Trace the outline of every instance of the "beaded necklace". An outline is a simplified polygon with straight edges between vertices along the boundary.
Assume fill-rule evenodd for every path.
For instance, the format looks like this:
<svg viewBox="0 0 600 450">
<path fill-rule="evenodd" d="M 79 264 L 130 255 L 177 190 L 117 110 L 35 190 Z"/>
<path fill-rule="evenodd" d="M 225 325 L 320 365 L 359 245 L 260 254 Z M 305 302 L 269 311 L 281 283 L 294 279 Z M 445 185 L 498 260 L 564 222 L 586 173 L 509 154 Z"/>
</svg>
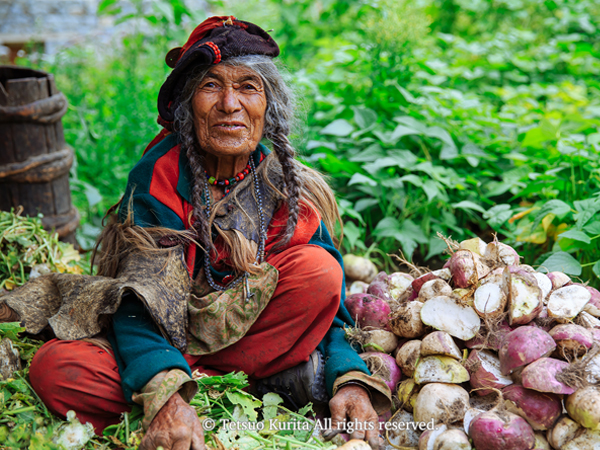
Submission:
<svg viewBox="0 0 600 450">
<path fill-rule="evenodd" d="M 251 155 L 248 165 L 249 172 L 252 174 L 255 197 L 257 201 L 259 220 L 259 240 L 255 264 L 261 264 L 265 256 L 266 230 L 263 209 L 262 198 L 253 158 Z M 243 281 L 245 282 L 244 290 L 245 300 L 247 301 L 255 295 L 249 291 L 248 273 L 246 272 L 224 285 L 217 283 L 212 276 L 209 252 L 205 250 L 204 257 L 204 264 L 206 280 L 211 287 L 217 291 L 222 291 L 231 289 L 237 286 Z M 211 213 L 209 183 L 210 179 L 207 173 L 204 182 L 204 194 L 206 201 L 206 208 L 205 210 L 207 218 L 210 219 Z M 261 152 L 261 161 L 264 158 Z"/>
<path fill-rule="evenodd" d="M 209 176 L 206 170 L 204 171 L 209 185 L 224 187 L 224 194 L 227 195 L 230 191 L 233 186 L 244 179 L 248 174 L 251 169 L 250 163 L 252 159 L 252 155 L 251 155 L 245 169 L 237 174 L 233 177 L 222 180 L 219 180 L 212 176 Z M 264 156 L 261 151 L 259 164 L 263 160 Z"/>
</svg>

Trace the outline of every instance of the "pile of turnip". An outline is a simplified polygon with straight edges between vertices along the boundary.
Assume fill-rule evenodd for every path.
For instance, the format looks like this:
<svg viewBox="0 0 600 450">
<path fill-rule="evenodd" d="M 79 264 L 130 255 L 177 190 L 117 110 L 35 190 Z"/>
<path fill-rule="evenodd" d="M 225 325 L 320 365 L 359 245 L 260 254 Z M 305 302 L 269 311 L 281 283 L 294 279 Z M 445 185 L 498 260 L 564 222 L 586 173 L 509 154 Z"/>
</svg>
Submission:
<svg viewBox="0 0 600 450">
<path fill-rule="evenodd" d="M 395 412 L 390 421 L 434 423 L 433 429 L 397 431 L 387 431 L 389 448 L 428 450 L 520 450 L 543 449 L 570 450 L 600 450 L 600 292 L 559 272 L 543 273 L 523 264 L 513 248 L 496 240 L 488 244 L 476 238 L 457 243 L 447 240 L 451 257 L 442 269 L 427 273 L 414 267 L 411 273 L 378 273 L 370 260 L 352 255 L 344 256 L 348 290 L 345 304 L 357 327 L 346 330 L 346 338 L 357 348 L 373 375 L 382 378 L 394 393 Z"/>
</svg>

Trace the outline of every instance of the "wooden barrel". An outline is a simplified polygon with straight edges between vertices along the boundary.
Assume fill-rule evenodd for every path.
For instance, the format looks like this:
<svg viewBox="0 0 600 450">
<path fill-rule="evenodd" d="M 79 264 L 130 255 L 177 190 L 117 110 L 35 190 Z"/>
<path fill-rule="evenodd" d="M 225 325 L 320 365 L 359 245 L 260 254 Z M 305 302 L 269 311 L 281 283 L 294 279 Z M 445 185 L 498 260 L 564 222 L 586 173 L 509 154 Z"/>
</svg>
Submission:
<svg viewBox="0 0 600 450">
<path fill-rule="evenodd" d="M 76 229 L 80 219 L 78 211 L 72 206 L 69 182 L 69 170 L 72 165 L 74 156 L 72 149 L 66 145 L 61 120 L 67 109 L 67 101 L 63 94 L 57 90 L 53 76 L 43 72 L 15 66 L 0 66 L 0 210 L 23 207 L 23 214 L 35 216 L 39 213 L 43 214 L 43 225 L 49 230 L 55 229 L 61 239 L 74 242 Z"/>
</svg>

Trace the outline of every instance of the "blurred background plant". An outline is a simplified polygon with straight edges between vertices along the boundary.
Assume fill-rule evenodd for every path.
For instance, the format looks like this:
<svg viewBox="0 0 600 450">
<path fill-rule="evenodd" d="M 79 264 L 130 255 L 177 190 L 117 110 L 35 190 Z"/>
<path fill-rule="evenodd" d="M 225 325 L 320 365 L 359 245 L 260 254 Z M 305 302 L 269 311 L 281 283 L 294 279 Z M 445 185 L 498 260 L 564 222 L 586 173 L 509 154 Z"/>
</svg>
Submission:
<svg viewBox="0 0 600 450">
<path fill-rule="evenodd" d="M 517 249 L 529 264 L 566 272 L 600 286 L 600 4 L 594 0 L 239 0 L 208 1 L 206 11 L 191 11 L 182 0 L 101 0 L 97 14 L 110 15 L 128 25 L 129 32 L 118 36 L 110 47 L 99 48 L 92 43 L 66 49 L 52 57 L 22 59 L 18 63 L 32 65 L 55 74 L 59 87 L 70 101 L 70 111 L 63 119 L 67 139 L 77 152 L 77 163 L 72 172 L 73 199 L 84 217 L 78 239 L 84 248 L 90 248 L 100 228 L 102 214 L 122 196 L 128 173 L 159 128 L 156 122 L 156 96 L 169 69 L 163 61 L 167 50 L 182 43 L 193 26 L 210 14 L 232 14 L 271 30 L 282 49 L 281 63 L 287 67 L 290 79 L 302 99 L 300 119 L 294 142 L 304 162 L 326 173 L 336 193 L 344 222 L 343 251 L 370 255 L 389 270 L 393 263 L 387 255 L 401 249 L 407 258 L 433 268 L 440 265 L 445 244 L 435 237 L 437 231 L 460 240 L 478 235 L 489 242 L 494 234 Z"/>
</svg>

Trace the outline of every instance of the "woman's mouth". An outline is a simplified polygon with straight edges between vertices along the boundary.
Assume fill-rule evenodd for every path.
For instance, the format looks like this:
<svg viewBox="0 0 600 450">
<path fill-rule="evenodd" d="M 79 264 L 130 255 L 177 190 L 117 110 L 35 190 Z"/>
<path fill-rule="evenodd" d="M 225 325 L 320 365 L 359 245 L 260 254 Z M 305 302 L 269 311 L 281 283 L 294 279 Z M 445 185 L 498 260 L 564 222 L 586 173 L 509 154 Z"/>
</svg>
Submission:
<svg viewBox="0 0 600 450">
<path fill-rule="evenodd" d="M 245 124 L 239 123 L 219 123 L 221 124 L 217 124 L 213 127 L 224 130 L 236 130 L 246 128 Z"/>
</svg>

